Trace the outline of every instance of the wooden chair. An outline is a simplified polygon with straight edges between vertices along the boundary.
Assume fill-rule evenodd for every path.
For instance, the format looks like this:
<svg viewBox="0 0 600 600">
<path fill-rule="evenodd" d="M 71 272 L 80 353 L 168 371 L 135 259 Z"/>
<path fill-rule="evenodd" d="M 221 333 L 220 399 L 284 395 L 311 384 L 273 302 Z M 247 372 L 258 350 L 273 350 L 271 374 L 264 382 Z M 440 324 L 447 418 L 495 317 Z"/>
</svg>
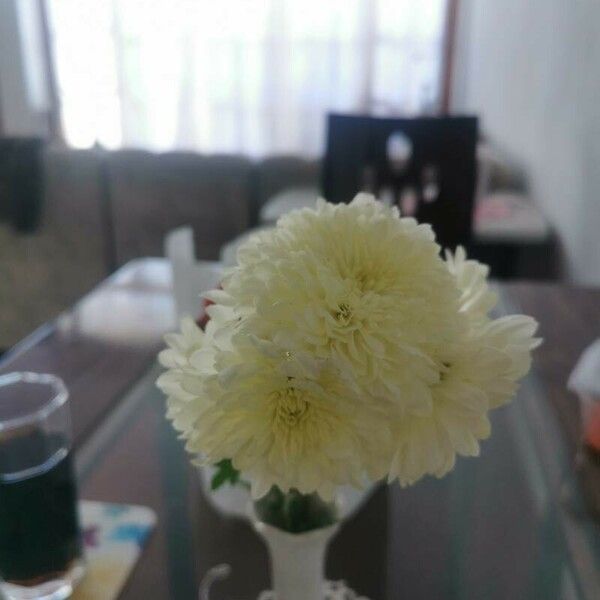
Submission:
<svg viewBox="0 0 600 600">
<path fill-rule="evenodd" d="M 402 214 L 433 225 L 439 242 L 444 247 L 454 247 L 459 244 L 467 245 L 471 239 L 473 204 L 476 176 L 477 117 L 382 118 L 342 115 L 330 115 L 328 121 L 327 147 L 323 170 L 322 187 L 325 198 L 333 202 L 349 202 L 358 191 L 369 191 L 387 203 L 400 206 Z"/>
</svg>

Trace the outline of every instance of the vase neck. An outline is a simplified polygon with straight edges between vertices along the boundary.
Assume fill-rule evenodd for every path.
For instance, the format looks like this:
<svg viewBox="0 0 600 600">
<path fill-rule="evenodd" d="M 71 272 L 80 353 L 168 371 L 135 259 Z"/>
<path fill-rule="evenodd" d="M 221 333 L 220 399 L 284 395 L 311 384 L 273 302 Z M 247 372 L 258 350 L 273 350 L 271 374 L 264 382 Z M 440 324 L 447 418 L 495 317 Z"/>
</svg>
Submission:
<svg viewBox="0 0 600 600">
<path fill-rule="evenodd" d="M 335 525 L 301 534 L 291 534 L 263 523 L 256 523 L 255 527 L 267 544 L 271 561 L 271 581 L 277 600 L 322 600 L 325 577 L 324 571 L 326 551 L 330 540 L 337 531 L 339 526 Z"/>
</svg>

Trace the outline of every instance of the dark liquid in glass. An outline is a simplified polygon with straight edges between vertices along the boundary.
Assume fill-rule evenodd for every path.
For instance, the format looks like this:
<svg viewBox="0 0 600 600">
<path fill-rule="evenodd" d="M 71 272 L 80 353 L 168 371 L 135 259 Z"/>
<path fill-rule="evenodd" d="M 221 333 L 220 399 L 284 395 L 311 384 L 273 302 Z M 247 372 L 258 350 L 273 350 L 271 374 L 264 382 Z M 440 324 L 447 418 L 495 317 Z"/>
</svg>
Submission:
<svg viewBox="0 0 600 600">
<path fill-rule="evenodd" d="M 35 585 L 57 578 L 71 567 L 73 561 L 81 556 L 81 550 L 76 501 L 77 497 L 70 454 L 60 450 L 65 446 L 60 436 L 47 436 L 35 432 L 8 441 L 0 439 L 0 577 L 9 582 L 24 586 Z M 34 470 L 26 471 L 32 465 L 38 465 Z M 17 473 L 7 477 L 4 473 Z"/>
</svg>

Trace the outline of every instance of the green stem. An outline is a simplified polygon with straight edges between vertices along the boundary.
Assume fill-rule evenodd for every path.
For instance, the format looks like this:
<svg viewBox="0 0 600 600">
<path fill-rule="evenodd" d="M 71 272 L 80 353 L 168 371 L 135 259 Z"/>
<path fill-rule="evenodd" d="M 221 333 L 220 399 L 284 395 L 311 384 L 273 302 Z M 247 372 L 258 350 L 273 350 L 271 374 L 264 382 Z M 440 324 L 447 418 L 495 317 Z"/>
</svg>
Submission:
<svg viewBox="0 0 600 600">
<path fill-rule="evenodd" d="M 318 494 L 303 494 L 293 489 L 284 494 L 278 487 L 273 487 L 267 494 L 254 503 L 256 515 L 262 521 L 273 526 L 290 533 L 302 533 L 334 524 L 337 520 L 337 512 L 334 504 L 323 501 Z"/>
</svg>

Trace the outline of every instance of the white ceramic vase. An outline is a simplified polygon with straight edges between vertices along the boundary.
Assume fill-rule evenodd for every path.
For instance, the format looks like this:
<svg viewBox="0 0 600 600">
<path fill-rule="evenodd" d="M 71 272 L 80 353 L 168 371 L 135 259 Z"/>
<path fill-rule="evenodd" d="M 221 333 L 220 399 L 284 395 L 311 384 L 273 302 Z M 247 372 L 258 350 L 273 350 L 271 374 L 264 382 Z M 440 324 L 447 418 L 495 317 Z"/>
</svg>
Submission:
<svg viewBox="0 0 600 600">
<path fill-rule="evenodd" d="M 269 551 L 271 567 L 271 584 L 276 600 L 323 600 L 325 585 L 325 560 L 327 548 L 331 539 L 338 531 L 339 523 L 323 528 L 299 534 L 289 533 L 262 522 L 254 521 L 255 528 L 265 541 Z"/>
</svg>

